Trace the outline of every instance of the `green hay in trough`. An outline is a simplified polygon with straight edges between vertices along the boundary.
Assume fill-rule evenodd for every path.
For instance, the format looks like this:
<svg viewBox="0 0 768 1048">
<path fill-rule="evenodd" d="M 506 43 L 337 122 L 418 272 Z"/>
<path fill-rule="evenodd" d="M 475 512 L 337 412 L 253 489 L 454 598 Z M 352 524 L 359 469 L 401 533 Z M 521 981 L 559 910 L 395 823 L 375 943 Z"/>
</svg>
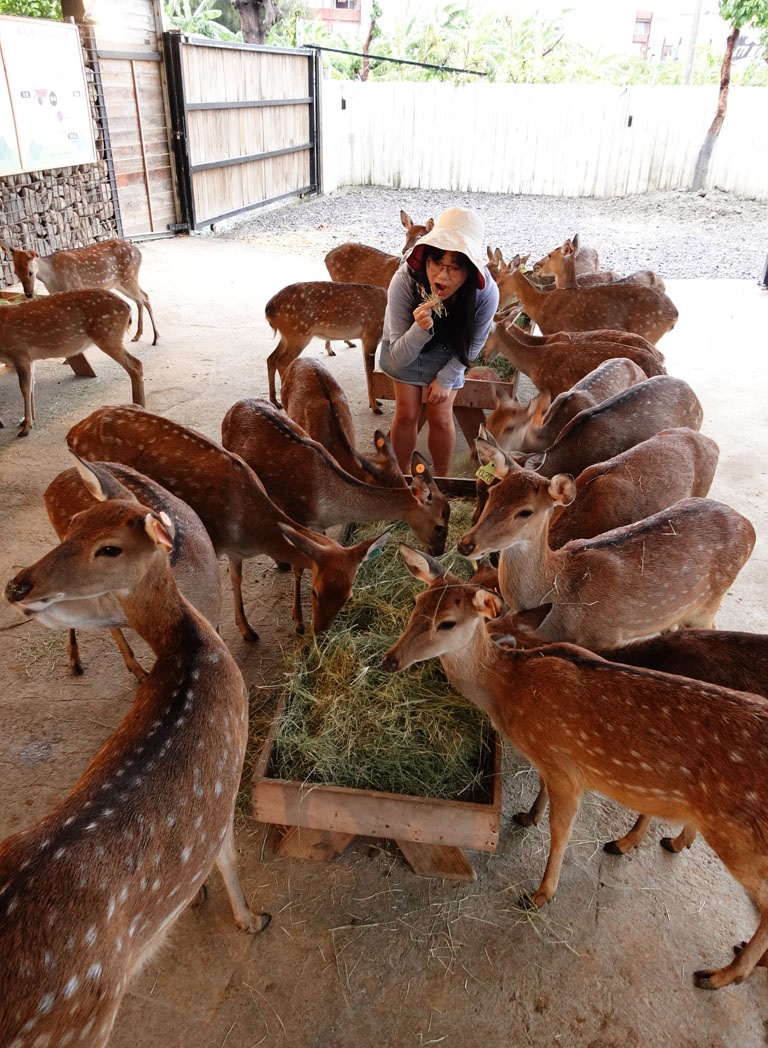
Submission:
<svg viewBox="0 0 768 1048">
<path fill-rule="evenodd" d="M 396 526 L 384 551 L 360 568 L 353 597 L 332 629 L 323 635 L 309 638 L 304 646 L 286 659 L 286 709 L 275 740 L 270 775 L 283 779 L 420 796 L 472 800 L 478 798 L 488 761 L 488 730 L 482 714 L 464 699 L 452 693 L 437 659 L 391 675 L 380 669 L 384 653 L 400 635 L 413 609 L 414 597 L 424 586 L 410 575 L 399 554 L 399 541 L 416 545 L 406 524 Z M 449 549 L 468 527 L 472 507 L 458 501 L 453 503 Z M 469 563 L 454 552 L 439 559 L 453 572 L 466 578 L 471 572 Z M 357 541 L 380 530 L 374 526 L 359 527 L 348 541 Z"/>
</svg>

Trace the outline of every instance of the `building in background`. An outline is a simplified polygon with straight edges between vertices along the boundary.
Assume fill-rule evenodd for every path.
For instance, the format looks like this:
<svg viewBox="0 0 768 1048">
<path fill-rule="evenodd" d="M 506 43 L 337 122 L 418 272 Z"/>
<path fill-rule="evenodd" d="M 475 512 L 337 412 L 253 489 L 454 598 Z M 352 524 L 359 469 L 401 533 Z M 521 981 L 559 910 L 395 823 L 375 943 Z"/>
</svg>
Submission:
<svg viewBox="0 0 768 1048">
<path fill-rule="evenodd" d="M 363 38 L 367 35 L 371 17 L 372 7 L 372 0 L 322 0 L 307 6 L 307 17 L 324 21 L 330 30 L 343 32 L 348 34 L 356 33 Z"/>
</svg>

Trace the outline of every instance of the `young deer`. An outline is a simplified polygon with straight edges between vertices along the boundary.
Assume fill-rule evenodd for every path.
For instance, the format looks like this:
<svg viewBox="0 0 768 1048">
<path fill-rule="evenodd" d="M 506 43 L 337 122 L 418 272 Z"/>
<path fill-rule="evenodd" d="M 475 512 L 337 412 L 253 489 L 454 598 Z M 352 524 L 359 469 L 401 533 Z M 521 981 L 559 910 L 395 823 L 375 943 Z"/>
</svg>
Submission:
<svg viewBox="0 0 768 1048">
<path fill-rule="evenodd" d="M 573 386 L 607 359 L 628 358 L 644 371 L 647 377 L 665 374 L 664 357 L 647 340 L 638 335 L 630 334 L 628 341 L 622 338 L 623 333 L 611 329 L 584 333 L 561 333 L 547 336 L 532 336 L 513 323 L 494 321 L 483 349 L 483 358 L 488 362 L 500 353 L 517 369 L 529 377 L 538 390 L 548 393 L 553 399 Z"/>
<path fill-rule="evenodd" d="M 512 612 L 551 602 L 552 608 L 537 631 L 545 641 L 569 641 L 591 649 L 620 645 L 677 626 L 711 628 L 721 600 L 754 549 L 755 531 L 748 520 L 725 504 L 702 498 L 685 498 L 646 518 L 587 539 L 574 540 L 555 550 L 549 546 L 548 529 L 555 506 L 571 504 L 577 489 L 572 478 L 561 473 L 551 479 L 515 466 L 511 468 L 495 453 L 496 472 L 502 481 L 490 488 L 487 503 L 477 523 L 456 543 L 459 553 L 476 560 L 493 551 L 500 551 L 499 586 Z"/>
<path fill-rule="evenodd" d="M 566 424 L 552 444 L 545 451 L 529 455 L 525 460 L 526 466 L 547 477 L 566 472 L 575 477 L 589 466 L 606 460 L 649 438 L 664 429 L 679 427 L 699 429 L 703 419 L 702 407 L 693 389 L 684 380 L 668 375 L 660 375 L 643 381 L 579 413 Z"/>
<path fill-rule="evenodd" d="M 0 310 L 0 361 L 15 368 L 24 402 L 24 417 L 19 436 L 27 436 L 35 419 L 34 366 L 37 360 L 75 356 L 92 343 L 123 367 L 131 379 L 133 402 L 143 406 L 145 402 L 142 363 L 124 348 L 123 344 L 130 318 L 130 307 L 123 299 L 109 291 L 94 288 L 71 291 L 44 297 Z"/>
<path fill-rule="evenodd" d="M 373 394 L 373 375 L 375 354 L 382 335 L 387 296 L 383 288 L 370 285 L 316 281 L 289 284 L 270 299 L 265 308 L 265 316 L 270 325 L 280 336 L 277 346 L 267 358 L 269 398 L 278 407 L 275 378 L 276 371 L 282 377 L 287 365 L 297 358 L 314 337 L 326 339 L 342 339 L 361 338 L 369 402 L 372 412 L 381 415 L 381 409 Z"/>
<path fill-rule="evenodd" d="M 400 546 L 410 571 L 430 588 L 419 594 L 406 630 L 384 657 L 384 670 L 396 671 L 438 656 L 453 687 L 488 714 L 495 726 L 538 771 L 549 788 L 551 844 L 543 880 L 529 902 L 540 908 L 556 893 L 564 854 L 583 792 L 594 789 L 629 807 L 695 827 L 757 903 L 761 915 L 756 933 L 726 968 L 694 972 L 695 986 L 712 990 L 745 979 L 768 951 L 768 790 L 760 770 L 768 749 L 768 709 L 758 697 L 699 682 L 604 661 L 570 645 L 549 645 L 525 651 L 493 643 L 484 624 L 500 613 L 501 601 L 496 594 L 462 582 L 429 557 Z"/>
<path fill-rule="evenodd" d="M 329 628 L 350 595 L 357 571 L 370 552 L 385 541 L 384 535 L 346 548 L 330 538 L 301 527 L 270 499 L 258 475 L 239 457 L 198 432 L 161 417 L 127 406 L 99 409 L 74 426 L 67 435 L 68 446 L 84 459 L 115 461 L 130 465 L 146 474 L 193 507 L 207 529 L 218 558 L 227 555 L 238 629 L 246 641 L 258 641 L 258 636 L 246 619 L 242 594 L 242 561 L 262 554 L 292 566 L 295 578 L 292 615 L 297 631 L 303 630 L 300 584 L 304 569 L 312 572 L 311 598 L 313 625 L 318 632 Z"/>
<path fill-rule="evenodd" d="M 143 333 L 143 308 L 147 309 L 153 329 L 153 345 L 157 344 L 159 333 L 156 327 L 149 298 L 139 285 L 138 274 L 142 259 L 141 252 L 135 244 L 122 239 L 113 239 L 77 249 L 59 251 L 47 256 L 40 256 L 35 252 L 11 248 L 0 240 L 0 247 L 12 257 L 14 270 L 28 299 L 33 297 L 36 278 L 40 280 L 51 295 L 61 292 L 87 288 L 115 289 L 136 303 L 138 312 L 137 329 L 133 341 L 138 341 Z"/>
<path fill-rule="evenodd" d="M 300 357 L 290 363 L 283 373 L 281 395 L 285 412 L 312 439 L 320 443 L 346 472 L 360 481 L 385 486 L 402 486 L 403 480 L 388 438 L 378 429 L 374 437 L 377 455 L 372 459 L 356 451 L 354 425 L 347 397 L 343 389 L 321 362 L 313 358 Z"/>
<path fill-rule="evenodd" d="M 562 246 L 555 249 L 533 266 L 533 270 L 537 277 L 546 276 L 553 278 L 555 288 L 571 288 L 592 286 L 607 283 L 642 284 L 656 287 L 662 292 L 666 290 L 663 280 L 651 270 L 638 270 L 622 278 L 617 272 L 608 270 L 580 274 L 578 264 L 581 251 L 579 245 L 578 233 L 571 239 L 566 240 Z"/>
<path fill-rule="evenodd" d="M 400 210 L 400 220 L 406 232 L 406 240 L 400 256 L 393 256 L 367 245 L 352 242 L 342 244 L 331 250 L 325 257 L 325 264 L 332 281 L 360 284 L 368 284 L 386 289 L 404 257 L 417 241 L 434 227 L 434 221 L 431 217 L 424 225 L 413 223 L 406 211 Z"/>
<path fill-rule="evenodd" d="M 8 583 L 5 597 L 28 613 L 44 611 L 59 600 L 88 600 L 106 592 L 118 593 L 128 620 L 154 650 L 158 661 L 139 687 L 131 710 L 97 753 L 66 799 L 34 826 L 0 843 L 0 1025 L 4 1045 L 83 1044 L 104 1048 L 129 981 L 157 950 L 167 930 L 200 890 L 215 862 L 224 879 L 236 923 L 251 934 L 265 929 L 271 918 L 250 911 L 238 878 L 232 820 L 248 734 L 247 692 L 240 672 L 222 639 L 177 591 L 167 559 L 174 542 L 170 521 L 129 500 L 108 500 L 76 516 L 63 543 Z"/>
<path fill-rule="evenodd" d="M 418 453 L 413 455 L 411 483 L 407 485 L 402 474 L 398 486 L 382 487 L 364 483 L 347 474 L 320 444 L 312 440 L 287 417 L 265 400 L 246 399 L 238 402 L 228 411 L 222 423 L 222 445 L 244 459 L 259 476 L 271 498 L 288 514 L 305 526 L 322 530 L 334 525 L 374 521 L 405 520 L 429 552 L 438 555 L 444 551 L 450 510 L 448 501 L 438 488 L 423 457 Z"/>
<path fill-rule="evenodd" d="M 588 331 L 605 328 L 615 328 L 640 334 L 654 344 L 667 332 L 673 328 L 678 318 L 678 311 L 666 294 L 651 286 L 622 283 L 605 284 L 592 287 L 565 288 L 548 291 L 537 289 L 520 269 L 522 262 L 517 255 L 500 274 L 497 281 L 500 294 L 499 308 L 516 300 L 545 335 L 563 331 Z"/>
<path fill-rule="evenodd" d="M 598 252 L 593 248 L 583 246 L 579 240 L 579 234 L 575 234 L 570 242 L 573 246 L 572 259 L 575 277 L 579 278 L 600 272 Z M 562 264 L 563 247 L 560 245 L 532 265 L 532 269 L 535 275 L 550 277 L 554 280 Z"/>
<path fill-rule="evenodd" d="M 539 393 L 526 406 L 504 390 L 496 389 L 496 406 L 486 419 L 485 426 L 502 451 L 522 451 L 531 452 L 543 450 L 550 446 L 567 423 L 580 412 L 595 406 L 606 399 L 645 380 L 647 376 L 639 366 L 627 358 L 617 357 L 605 360 L 566 391 L 559 394 L 553 402 L 548 393 Z"/>
<path fill-rule="evenodd" d="M 174 532 L 170 563 L 175 582 L 186 598 L 216 629 L 221 611 L 221 591 L 218 561 L 209 536 L 201 520 L 192 508 L 154 481 L 128 466 L 102 462 L 98 464 L 98 483 L 92 471 L 72 468 L 59 474 L 44 491 L 44 501 L 49 518 L 60 540 L 64 539 L 75 515 L 93 506 L 98 499 L 120 499 L 137 502 L 158 514 L 165 513 L 173 524 Z M 138 662 L 120 627 L 128 624 L 118 597 L 110 593 L 88 600 L 58 601 L 36 616 L 37 621 L 51 628 L 69 627 L 68 658 L 71 672 L 79 676 L 83 671 L 76 635 L 76 627 L 109 628 L 130 671 L 141 681 L 147 673 Z"/>
</svg>

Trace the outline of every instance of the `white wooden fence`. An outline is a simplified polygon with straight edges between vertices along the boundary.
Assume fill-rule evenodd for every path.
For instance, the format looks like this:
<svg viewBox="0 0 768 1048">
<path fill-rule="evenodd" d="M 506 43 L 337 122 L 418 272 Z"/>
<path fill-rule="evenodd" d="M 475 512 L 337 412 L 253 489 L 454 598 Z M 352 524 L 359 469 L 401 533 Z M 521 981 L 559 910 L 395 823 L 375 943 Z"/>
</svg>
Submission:
<svg viewBox="0 0 768 1048">
<path fill-rule="evenodd" d="M 698 151 L 716 111 L 717 87 L 618 87 L 598 85 L 516 85 L 481 83 L 459 86 L 442 83 L 373 83 L 322 81 L 323 187 L 326 193 L 343 185 L 377 185 L 391 187 L 566 196 L 618 196 L 691 186 Z M 768 88 L 731 87 L 726 118 L 710 164 L 708 188 L 716 187 L 744 197 L 768 200 Z"/>
</svg>

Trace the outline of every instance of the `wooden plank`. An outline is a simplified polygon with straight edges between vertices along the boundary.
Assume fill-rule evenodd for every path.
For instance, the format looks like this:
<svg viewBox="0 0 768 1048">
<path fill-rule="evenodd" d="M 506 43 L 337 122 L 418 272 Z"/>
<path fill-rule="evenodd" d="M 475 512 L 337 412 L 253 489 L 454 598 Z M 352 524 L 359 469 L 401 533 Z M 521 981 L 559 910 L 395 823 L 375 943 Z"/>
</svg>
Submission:
<svg viewBox="0 0 768 1048">
<path fill-rule="evenodd" d="M 80 377 L 95 378 L 96 374 L 86 357 L 82 353 L 66 358 L 66 363 L 70 366 L 76 376 Z"/>
<path fill-rule="evenodd" d="M 460 881 L 474 881 L 478 878 L 476 872 L 461 849 L 407 841 L 398 840 L 397 843 L 413 872 L 421 876 L 443 878 Z"/>
<path fill-rule="evenodd" d="M 331 862 L 340 856 L 354 839 L 354 835 L 296 827 L 288 827 L 286 831 L 274 846 L 274 853 L 282 857 L 305 859 L 316 861 Z"/>
</svg>

